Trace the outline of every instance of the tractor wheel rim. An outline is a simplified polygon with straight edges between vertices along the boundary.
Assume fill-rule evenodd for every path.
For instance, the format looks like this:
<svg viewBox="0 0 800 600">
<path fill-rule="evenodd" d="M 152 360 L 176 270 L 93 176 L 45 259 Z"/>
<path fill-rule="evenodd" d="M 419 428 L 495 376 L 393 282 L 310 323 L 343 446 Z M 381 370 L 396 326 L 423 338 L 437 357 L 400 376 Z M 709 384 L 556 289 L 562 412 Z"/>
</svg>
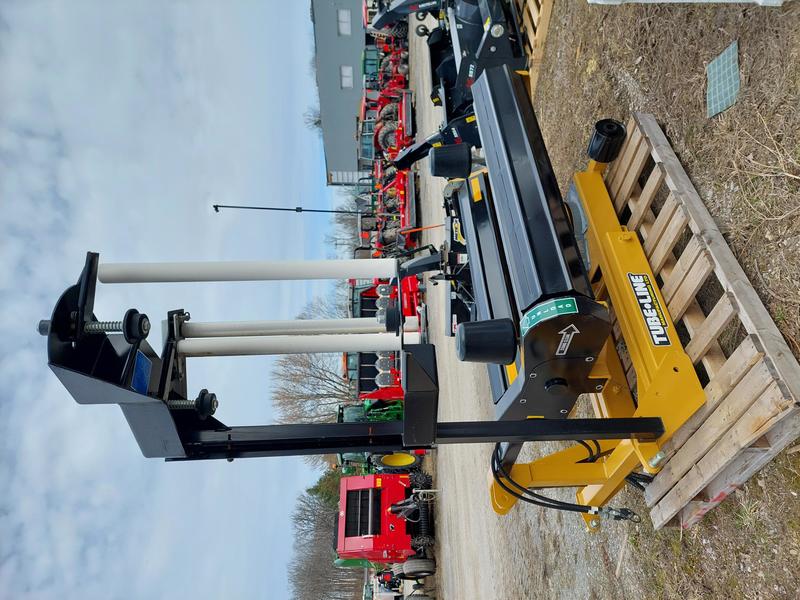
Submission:
<svg viewBox="0 0 800 600">
<path fill-rule="evenodd" d="M 414 464 L 416 458 L 412 455 L 407 453 L 394 453 L 392 454 L 383 456 L 381 459 L 381 463 L 385 466 L 392 467 L 405 467 Z"/>
</svg>

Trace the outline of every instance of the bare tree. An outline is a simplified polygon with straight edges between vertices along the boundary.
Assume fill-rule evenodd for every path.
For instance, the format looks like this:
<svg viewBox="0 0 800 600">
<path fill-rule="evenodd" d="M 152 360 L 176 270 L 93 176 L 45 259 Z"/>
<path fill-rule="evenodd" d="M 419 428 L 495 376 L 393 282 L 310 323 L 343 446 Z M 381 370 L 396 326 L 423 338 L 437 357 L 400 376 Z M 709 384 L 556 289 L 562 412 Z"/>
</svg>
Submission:
<svg viewBox="0 0 800 600">
<path fill-rule="evenodd" d="M 330 497 L 330 489 L 336 486 L 337 476 L 328 472 L 323 475 L 314 487 L 298 497 L 292 520 L 295 537 L 293 558 L 289 566 L 289 580 L 294 598 L 298 600 L 349 600 L 359 596 L 363 579 L 363 572 L 358 569 L 337 568 L 333 563 L 336 558 L 335 548 L 338 502 Z"/>
<path fill-rule="evenodd" d="M 322 122 L 320 108 L 318 107 L 310 107 L 304 112 L 303 117 L 304 123 L 308 129 L 313 131 L 315 130 L 321 134 L 322 130 Z"/>
<path fill-rule="evenodd" d="M 353 248 L 361 245 L 359 237 L 358 215 L 338 213 L 334 215 L 334 228 L 324 236 L 326 244 L 347 249 L 345 253 L 349 255 Z M 370 212 L 368 194 L 364 187 L 353 186 L 344 188 L 341 193 L 342 201 L 336 208 L 340 210 L 352 211 Z"/>
<path fill-rule="evenodd" d="M 311 353 L 280 356 L 275 363 L 272 372 L 272 403 L 276 410 L 278 423 L 319 423 L 336 421 L 338 405 L 354 401 L 354 391 L 345 377 L 345 368 L 342 354 L 329 354 Z M 323 318 L 342 318 L 348 316 L 348 287 L 344 282 L 332 287 L 330 293 L 314 300 L 302 310 L 298 317 L 302 319 Z M 331 457 L 312 455 L 305 458 L 306 462 L 314 466 L 323 467 L 331 463 Z"/>
</svg>

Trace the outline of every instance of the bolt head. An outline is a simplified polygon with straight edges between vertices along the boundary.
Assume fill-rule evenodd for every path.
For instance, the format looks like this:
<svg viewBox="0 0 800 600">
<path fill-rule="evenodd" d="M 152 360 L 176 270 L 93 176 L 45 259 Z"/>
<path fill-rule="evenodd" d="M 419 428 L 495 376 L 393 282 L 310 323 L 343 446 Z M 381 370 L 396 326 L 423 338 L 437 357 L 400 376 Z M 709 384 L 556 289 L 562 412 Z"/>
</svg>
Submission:
<svg viewBox="0 0 800 600">
<path fill-rule="evenodd" d="M 648 465 L 652 468 L 656 468 L 663 463 L 666 458 L 666 454 L 662 451 L 659 451 L 648 461 Z"/>
<path fill-rule="evenodd" d="M 498 38 L 502 36 L 505 30 L 502 24 L 498 23 L 492 25 L 490 29 L 490 33 L 494 38 Z"/>
<path fill-rule="evenodd" d="M 603 390 L 603 386 L 599 384 L 595 387 L 596 392 L 597 391 L 601 391 Z"/>
<path fill-rule="evenodd" d="M 585 361 L 588 363 L 590 363 L 594 361 L 594 357 L 590 356 L 589 356 L 585 358 Z"/>
<path fill-rule="evenodd" d="M 589 522 L 589 526 L 592 528 L 598 528 L 600 524 L 598 519 L 591 519 Z"/>
<path fill-rule="evenodd" d="M 527 403 L 527 399 L 523 398 L 522 397 L 519 401 L 520 404 L 524 404 Z"/>
</svg>

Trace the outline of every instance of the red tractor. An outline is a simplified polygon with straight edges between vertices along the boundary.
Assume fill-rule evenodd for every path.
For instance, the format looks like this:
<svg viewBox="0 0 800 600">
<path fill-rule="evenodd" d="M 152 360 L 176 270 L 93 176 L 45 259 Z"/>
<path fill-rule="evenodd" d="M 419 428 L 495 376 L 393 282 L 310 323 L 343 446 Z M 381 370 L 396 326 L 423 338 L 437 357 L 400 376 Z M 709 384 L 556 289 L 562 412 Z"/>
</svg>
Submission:
<svg viewBox="0 0 800 600">
<path fill-rule="evenodd" d="M 389 79 L 387 84 L 377 89 L 365 88 L 362 101 L 358 125 L 359 129 L 358 137 L 371 136 L 372 145 L 376 153 L 389 160 L 414 142 L 412 92 L 406 89 L 406 78 L 398 75 Z"/>
<path fill-rule="evenodd" d="M 374 173 L 375 188 L 373 192 L 375 215 L 375 236 L 371 240 L 377 252 L 376 256 L 390 256 L 409 251 L 416 247 L 416 234 L 407 232 L 416 226 L 416 190 L 414 173 L 408 170 L 398 171 L 392 167 L 385 168 L 384 161 L 379 160 L 374 163 Z"/>
<path fill-rule="evenodd" d="M 407 474 L 379 474 L 345 477 L 341 478 L 339 510 L 337 522 L 337 554 L 341 561 L 367 561 L 379 565 L 393 564 L 392 571 L 396 576 L 408 579 L 416 579 L 435 574 L 435 564 L 430 551 L 434 543 L 432 516 L 433 493 L 430 489 L 432 480 L 430 476 L 420 471 Z"/>
<path fill-rule="evenodd" d="M 408 23 L 404 20 L 397 20 L 385 27 L 382 25 L 378 27 L 373 26 L 373 21 L 378 13 L 384 11 L 388 3 L 387 0 L 364 0 L 362 6 L 362 19 L 365 30 L 376 40 L 398 40 L 407 39 L 408 33 Z"/>
</svg>

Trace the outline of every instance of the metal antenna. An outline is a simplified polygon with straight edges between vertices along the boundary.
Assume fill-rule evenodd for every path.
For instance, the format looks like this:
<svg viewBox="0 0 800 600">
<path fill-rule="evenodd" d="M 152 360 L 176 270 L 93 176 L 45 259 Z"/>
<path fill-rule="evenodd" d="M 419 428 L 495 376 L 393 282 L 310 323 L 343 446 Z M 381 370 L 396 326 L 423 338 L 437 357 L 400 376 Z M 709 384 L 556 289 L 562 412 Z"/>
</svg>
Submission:
<svg viewBox="0 0 800 600">
<path fill-rule="evenodd" d="M 343 214 L 351 214 L 365 216 L 375 216 L 369 212 L 345 210 L 337 210 L 311 209 L 300 207 L 291 208 L 281 207 L 251 206 L 235 205 L 228 205 L 214 204 L 213 207 L 215 212 L 219 213 L 221 208 L 236 209 L 254 210 L 277 211 L 303 213 L 301 212 L 316 213 Z"/>
</svg>

